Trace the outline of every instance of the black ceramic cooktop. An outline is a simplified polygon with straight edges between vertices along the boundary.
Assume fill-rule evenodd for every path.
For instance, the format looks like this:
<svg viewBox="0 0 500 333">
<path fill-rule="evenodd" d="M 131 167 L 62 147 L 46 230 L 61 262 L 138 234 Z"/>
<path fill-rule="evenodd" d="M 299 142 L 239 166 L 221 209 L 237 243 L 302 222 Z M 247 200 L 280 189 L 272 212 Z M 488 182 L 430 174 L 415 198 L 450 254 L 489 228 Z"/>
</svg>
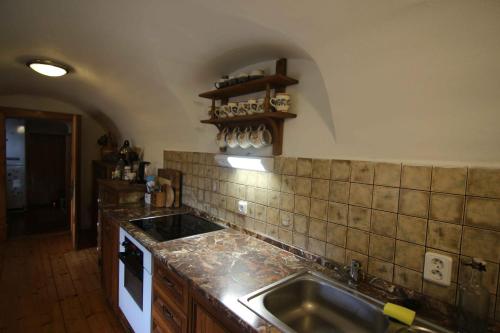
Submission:
<svg viewBox="0 0 500 333">
<path fill-rule="evenodd" d="M 142 230 L 157 241 L 161 242 L 176 239 L 223 229 L 224 227 L 204 219 L 191 214 L 179 214 L 175 215 L 149 218 L 130 221 L 133 224 Z"/>
</svg>

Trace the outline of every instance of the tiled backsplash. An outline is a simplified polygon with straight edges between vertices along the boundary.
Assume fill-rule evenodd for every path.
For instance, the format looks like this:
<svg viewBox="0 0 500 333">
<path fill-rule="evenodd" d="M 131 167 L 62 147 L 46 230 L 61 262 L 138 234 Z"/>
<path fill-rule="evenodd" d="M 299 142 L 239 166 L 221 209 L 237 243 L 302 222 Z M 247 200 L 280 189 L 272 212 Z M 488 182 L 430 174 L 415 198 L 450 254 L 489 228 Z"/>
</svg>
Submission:
<svg viewBox="0 0 500 333">
<path fill-rule="evenodd" d="M 500 169 L 421 166 L 378 162 L 275 157 L 273 173 L 248 171 L 216 166 L 214 154 L 204 153 L 165 151 L 163 166 L 183 171 L 183 199 L 185 203 L 226 221 L 258 233 L 265 234 L 282 242 L 325 257 L 339 263 L 347 263 L 352 258 L 359 259 L 370 274 L 446 302 L 455 303 L 457 295 L 457 285 L 467 280 L 471 268 L 460 264 L 462 258 L 481 257 L 487 261 L 487 270 L 483 281 L 491 294 L 492 314 L 500 321 L 500 291 L 499 274 L 500 252 Z M 452 286 L 444 287 L 422 280 L 425 251 L 439 252 L 453 258 Z M 237 213 L 237 200 L 248 200 L 248 214 L 244 216 Z"/>
</svg>

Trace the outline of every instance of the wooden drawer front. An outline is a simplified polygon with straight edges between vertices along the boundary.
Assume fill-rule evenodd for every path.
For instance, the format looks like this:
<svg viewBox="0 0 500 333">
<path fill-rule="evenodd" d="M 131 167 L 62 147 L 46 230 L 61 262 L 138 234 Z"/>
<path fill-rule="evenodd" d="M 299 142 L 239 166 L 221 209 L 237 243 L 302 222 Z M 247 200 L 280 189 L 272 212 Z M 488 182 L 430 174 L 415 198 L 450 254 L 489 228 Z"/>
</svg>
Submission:
<svg viewBox="0 0 500 333">
<path fill-rule="evenodd" d="M 162 293 L 164 298 L 168 299 L 175 303 L 184 314 L 187 314 L 188 308 L 188 289 L 187 282 L 177 275 L 176 273 L 172 272 L 161 263 L 155 260 L 154 283 L 157 287 L 160 293 Z"/>
<path fill-rule="evenodd" d="M 154 332 L 181 333 L 187 333 L 187 322 L 186 315 L 179 310 L 175 305 L 171 303 L 167 300 L 163 298 L 155 287 L 153 295 L 153 324 L 154 328 Z"/>
</svg>

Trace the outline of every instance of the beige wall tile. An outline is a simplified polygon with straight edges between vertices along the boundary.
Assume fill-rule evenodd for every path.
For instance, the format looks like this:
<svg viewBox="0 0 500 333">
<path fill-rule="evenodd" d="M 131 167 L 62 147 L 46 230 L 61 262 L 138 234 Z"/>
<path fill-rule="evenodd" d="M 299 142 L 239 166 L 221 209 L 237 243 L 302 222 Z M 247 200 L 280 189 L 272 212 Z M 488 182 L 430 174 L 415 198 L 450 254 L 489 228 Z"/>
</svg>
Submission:
<svg viewBox="0 0 500 333">
<path fill-rule="evenodd" d="M 308 240 L 308 251 L 321 256 L 325 256 L 326 250 L 326 243 L 323 241 L 322 241 L 309 237 Z"/>
<path fill-rule="evenodd" d="M 368 254 L 369 240 L 369 234 L 363 231 L 351 228 L 348 228 L 347 233 L 347 243 L 346 245 L 347 249 L 355 251 L 366 255 Z"/>
<path fill-rule="evenodd" d="M 316 239 L 323 241 L 326 241 L 326 230 L 327 222 L 320 220 L 312 218 L 310 219 L 309 228 L 309 236 Z"/>
<path fill-rule="evenodd" d="M 351 182 L 361 183 L 368 184 L 373 184 L 374 178 L 374 163 L 366 161 L 351 161 Z"/>
<path fill-rule="evenodd" d="M 386 261 L 393 262 L 394 258 L 395 250 L 395 240 L 396 239 L 372 234 L 370 235 L 369 256 L 371 257 L 375 257 L 382 260 Z"/>
<path fill-rule="evenodd" d="M 399 206 L 399 213 L 406 215 L 424 218 L 427 218 L 429 209 L 429 192 L 413 190 L 401 189 L 400 193 Z"/>
<path fill-rule="evenodd" d="M 316 199 L 311 199 L 310 212 L 310 216 L 314 218 L 325 220 L 327 220 L 327 213 L 328 201 Z"/>
<path fill-rule="evenodd" d="M 246 188 L 246 200 L 253 202 L 256 202 L 255 197 L 255 190 L 258 188 L 254 187 L 248 186 Z"/>
<path fill-rule="evenodd" d="M 296 177 L 295 182 L 295 194 L 303 196 L 310 196 L 311 194 L 312 181 L 311 178 L 300 177 Z"/>
<path fill-rule="evenodd" d="M 366 271 L 368 267 L 368 256 L 360 253 L 359 252 L 351 251 L 346 249 L 346 264 L 350 264 L 352 260 L 356 260 L 361 263 L 361 270 Z"/>
<path fill-rule="evenodd" d="M 369 274 L 387 281 L 392 282 L 393 278 L 393 271 L 394 265 L 391 263 L 383 261 L 370 257 L 369 256 L 368 272 Z"/>
<path fill-rule="evenodd" d="M 482 273 L 482 285 L 492 294 L 497 294 L 498 281 L 499 265 L 498 263 L 486 262 L 486 271 Z M 472 268 L 466 264 L 471 262 L 472 258 L 468 257 L 462 256 L 460 261 L 459 278 L 459 284 L 464 284 L 468 283 L 471 277 Z"/>
<path fill-rule="evenodd" d="M 423 294 L 444 302 L 451 304 L 455 304 L 456 297 L 456 293 L 457 285 L 453 283 L 448 287 L 443 286 L 423 280 Z"/>
<path fill-rule="evenodd" d="M 500 198 L 500 169 L 480 168 L 470 168 L 469 170 L 467 182 L 467 194 L 470 195 L 495 198 Z"/>
<path fill-rule="evenodd" d="M 379 185 L 396 187 L 400 187 L 401 171 L 401 164 L 391 163 L 375 163 L 374 184 Z"/>
<path fill-rule="evenodd" d="M 264 188 L 268 188 L 268 174 L 263 172 L 259 172 L 257 175 L 257 181 L 256 186 L 259 187 Z"/>
<path fill-rule="evenodd" d="M 278 233 L 278 239 L 283 242 L 291 245 L 293 241 L 292 240 L 292 233 L 290 230 L 279 228 Z"/>
<path fill-rule="evenodd" d="M 275 156 L 274 159 L 274 165 L 273 172 L 276 174 L 282 174 L 283 165 L 284 161 L 284 157 L 282 156 Z"/>
<path fill-rule="evenodd" d="M 313 159 L 312 162 L 312 178 L 330 179 L 330 165 L 331 161 L 326 159 Z"/>
<path fill-rule="evenodd" d="M 282 173 L 285 175 L 296 175 L 297 169 L 297 158 L 285 157 L 283 161 L 282 168 Z"/>
<path fill-rule="evenodd" d="M 304 158 L 299 158 L 297 161 L 297 176 L 307 177 L 311 177 L 312 175 L 312 159 Z"/>
<path fill-rule="evenodd" d="M 398 212 L 399 194 L 399 188 L 388 187 L 382 186 L 375 186 L 373 193 L 373 208 L 385 211 L 394 212 Z"/>
<path fill-rule="evenodd" d="M 279 208 L 280 200 L 280 192 L 276 191 L 268 190 L 267 193 L 267 200 L 268 200 L 267 204 L 271 207 L 275 208 Z"/>
<path fill-rule="evenodd" d="M 257 204 L 255 204 L 254 209 L 255 211 L 254 215 L 257 220 L 262 221 L 267 221 L 267 207 L 263 205 Z"/>
<path fill-rule="evenodd" d="M 416 291 L 421 293 L 422 287 L 422 281 L 423 277 L 422 273 L 417 272 L 397 265 L 395 265 L 394 270 L 394 278 L 393 282 L 399 285 Z"/>
<path fill-rule="evenodd" d="M 500 261 L 500 232 L 497 232 L 489 230 L 485 230 L 468 227 L 463 227 L 461 254 L 472 257 L 479 257 L 492 262 L 499 263 Z"/>
<path fill-rule="evenodd" d="M 349 200 L 349 204 L 356 205 L 364 207 L 371 207 L 373 191 L 373 185 L 361 184 L 355 183 L 351 183 L 350 189 Z"/>
<path fill-rule="evenodd" d="M 293 240 L 293 245 L 302 249 L 307 249 L 307 240 L 308 240 L 307 236 L 299 233 L 293 232 L 293 236 L 292 234 Z"/>
<path fill-rule="evenodd" d="M 326 239 L 328 243 L 335 244 L 339 246 L 345 247 L 346 243 L 347 227 L 345 226 L 332 223 L 328 223 L 327 226 L 327 239 Z"/>
<path fill-rule="evenodd" d="M 467 168 L 438 167 L 434 167 L 432 171 L 432 180 L 431 191 L 438 192 L 456 194 L 461 195 L 465 194 L 467 174 Z"/>
<path fill-rule="evenodd" d="M 309 216 L 310 212 L 311 199 L 309 197 L 305 197 L 296 195 L 295 198 L 295 213 L 301 214 L 302 215 Z"/>
<path fill-rule="evenodd" d="M 332 160 L 331 163 L 331 177 L 329 177 L 333 180 L 344 181 L 349 181 L 350 179 L 351 170 L 350 161 L 346 160 Z"/>
<path fill-rule="evenodd" d="M 430 218 L 436 220 L 458 224 L 462 224 L 462 219 L 464 207 L 464 196 L 449 194 L 432 193 L 430 200 Z"/>
<path fill-rule="evenodd" d="M 280 210 L 280 227 L 283 228 L 287 229 L 291 229 L 293 228 L 294 218 L 294 214 L 290 212 L 282 210 Z"/>
<path fill-rule="evenodd" d="M 268 190 L 261 188 L 254 188 L 255 196 L 255 202 L 261 204 L 266 205 L 268 204 L 268 200 L 267 196 Z M 248 194 L 248 187 L 247 189 L 247 196 Z"/>
<path fill-rule="evenodd" d="M 398 239 L 422 245 L 424 245 L 426 240 L 427 220 L 419 218 L 402 215 L 398 215 L 397 232 L 397 237 Z"/>
<path fill-rule="evenodd" d="M 422 190 L 430 190 L 432 167 L 427 166 L 402 165 L 401 187 L 404 188 Z"/>
<path fill-rule="evenodd" d="M 402 241 L 398 240 L 396 241 L 395 264 L 421 272 L 423 271 L 425 251 L 425 247 Z"/>
<path fill-rule="evenodd" d="M 343 264 L 345 263 L 345 252 L 346 252 L 345 248 L 330 244 L 326 243 L 326 258 L 335 261 L 336 263 Z"/>
<path fill-rule="evenodd" d="M 276 191 L 280 191 L 281 189 L 281 184 L 282 176 L 278 174 L 270 173 L 268 175 L 268 188 L 271 190 Z"/>
<path fill-rule="evenodd" d="M 295 211 L 294 210 L 294 194 L 282 193 L 280 195 L 280 209 L 291 212 Z"/>
<path fill-rule="evenodd" d="M 267 225 L 266 223 L 266 235 L 267 235 L 273 238 L 277 239 L 278 237 L 278 229 L 277 225 L 273 225 L 268 223 Z"/>
<path fill-rule="evenodd" d="M 331 202 L 330 201 L 328 205 L 327 218 L 328 216 L 328 221 L 337 223 L 338 224 L 347 225 L 348 221 L 347 222 L 348 214 L 348 205 L 339 203 Z"/>
<path fill-rule="evenodd" d="M 329 181 L 324 179 L 312 179 L 312 184 L 311 197 L 324 200 L 328 200 L 329 194 Z"/>
<path fill-rule="evenodd" d="M 349 182 L 331 181 L 330 183 L 329 200 L 332 201 L 342 203 L 348 203 L 350 183 Z"/>
<path fill-rule="evenodd" d="M 455 253 L 459 253 L 460 249 L 462 227 L 458 225 L 447 223 L 440 222 L 429 220 L 428 224 L 427 241 L 427 246 L 438 249 Z"/>
<path fill-rule="evenodd" d="M 275 208 L 268 207 L 267 210 L 267 217 L 266 221 L 268 224 L 279 225 L 280 221 L 279 220 L 279 210 Z"/>
<path fill-rule="evenodd" d="M 294 230 L 299 233 L 303 234 L 307 234 L 308 232 L 309 218 L 306 216 L 298 214 L 294 214 Z"/>
<path fill-rule="evenodd" d="M 493 229 L 500 230 L 500 200 L 496 199 L 492 199 L 472 197 L 467 197 L 466 208 L 466 213 L 465 224 L 473 226 Z"/>
<path fill-rule="evenodd" d="M 348 223 L 349 226 L 367 231 L 370 229 L 370 224 L 371 210 L 367 208 L 360 207 L 354 206 L 349 206 Z"/>
<path fill-rule="evenodd" d="M 372 210 L 371 223 L 371 232 L 381 235 L 392 237 L 396 237 L 397 214 L 383 211 Z"/>
<path fill-rule="evenodd" d="M 292 176 L 282 175 L 281 187 L 281 191 L 287 193 L 295 193 L 295 187 L 296 183 L 295 176 Z"/>
</svg>

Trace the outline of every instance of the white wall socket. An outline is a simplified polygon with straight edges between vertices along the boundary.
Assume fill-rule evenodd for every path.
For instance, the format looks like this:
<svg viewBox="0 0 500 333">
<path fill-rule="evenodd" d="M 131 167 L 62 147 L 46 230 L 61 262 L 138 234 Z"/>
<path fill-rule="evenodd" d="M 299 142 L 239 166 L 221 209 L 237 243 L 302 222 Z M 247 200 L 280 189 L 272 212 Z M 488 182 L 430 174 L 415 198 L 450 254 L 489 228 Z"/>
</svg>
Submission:
<svg viewBox="0 0 500 333">
<path fill-rule="evenodd" d="M 431 282 L 445 286 L 450 286 L 451 282 L 452 258 L 441 254 L 430 252 L 426 252 L 425 256 L 424 275 L 424 279 Z"/>
<path fill-rule="evenodd" d="M 246 215 L 248 211 L 248 202 L 243 200 L 239 200 L 238 203 L 238 211 L 241 215 L 242 214 Z"/>
</svg>

